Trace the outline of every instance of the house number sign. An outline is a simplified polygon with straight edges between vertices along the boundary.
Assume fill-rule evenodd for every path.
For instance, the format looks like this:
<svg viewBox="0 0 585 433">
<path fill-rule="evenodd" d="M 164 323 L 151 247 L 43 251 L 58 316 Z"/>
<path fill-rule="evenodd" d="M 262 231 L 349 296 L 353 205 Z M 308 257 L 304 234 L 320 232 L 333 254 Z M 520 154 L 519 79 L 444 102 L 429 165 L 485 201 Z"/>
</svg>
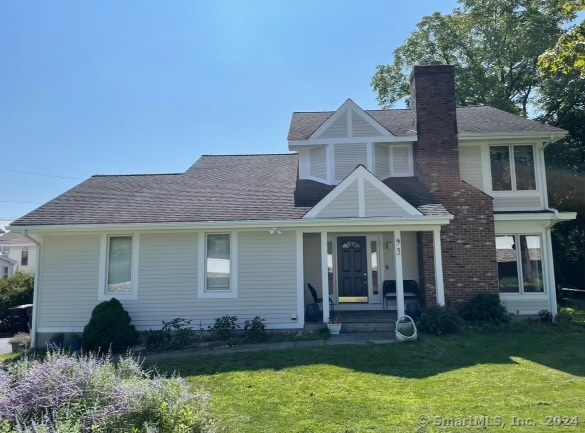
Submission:
<svg viewBox="0 0 585 433">
<path fill-rule="evenodd" d="M 396 255 L 401 255 L 401 249 L 400 245 L 401 243 L 400 238 L 396 238 L 395 243 L 396 249 Z"/>
</svg>

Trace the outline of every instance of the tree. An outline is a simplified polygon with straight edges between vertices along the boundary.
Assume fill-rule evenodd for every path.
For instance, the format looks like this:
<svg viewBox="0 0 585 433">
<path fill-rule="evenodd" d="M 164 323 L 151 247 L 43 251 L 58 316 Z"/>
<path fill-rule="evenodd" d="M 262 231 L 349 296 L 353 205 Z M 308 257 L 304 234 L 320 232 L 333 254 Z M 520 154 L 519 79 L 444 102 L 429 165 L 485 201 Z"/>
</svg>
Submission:
<svg viewBox="0 0 585 433">
<path fill-rule="evenodd" d="M 553 46 L 563 32 L 562 26 L 569 18 L 558 2 L 544 2 L 532 0 L 460 0 L 461 6 L 448 15 L 437 13 L 424 17 L 410 37 L 394 51 L 394 62 L 390 65 L 379 65 L 371 83 L 376 92 L 379 104 L 387 108 L 409 95 L 409 84 L 407 76 L 413 66 L 434 60 L 453 65 L 456 70 L 457 105 L 489 105 L 507 111 L 527 115 L 527 107 L 539 86 L 538 59 L 543 52 Z"/>
<path fill-rule="evenodd" d="M 579 74 L 581 79 L 585 79 L 585 20 L 569 29 L 559 38 L 555 46 L 543 53 L 539 60 L 539 69 L 545 74 L 552 74 L 559 72 L 566 74 Z M 577 11 L 585 11 L 585 0 L 562 0 L 567 17 L 573 17 Z"/>
<path fill-rule="evenodd" d="M 563 211 L 577 211 L 577 219 L 555 226 L 552 233 L 557 281 L 566 286 L 585 288 L 585 81 L 580 77 L 580 72 L 575 70 L 571 73 L 548 74 L 542 82 L 539 102 L 543 112 L 540 120 L 570 131 L 569 135 L 561 141 L 549 145 L 545 152 L 549 198 L 550 206 Z"/>
</svg>

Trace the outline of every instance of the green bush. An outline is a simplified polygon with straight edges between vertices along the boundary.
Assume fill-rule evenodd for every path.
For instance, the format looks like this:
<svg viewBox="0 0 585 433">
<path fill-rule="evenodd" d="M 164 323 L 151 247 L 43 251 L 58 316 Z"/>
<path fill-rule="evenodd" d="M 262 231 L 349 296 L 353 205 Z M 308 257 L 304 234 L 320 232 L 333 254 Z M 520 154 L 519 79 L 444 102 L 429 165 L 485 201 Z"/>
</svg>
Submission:
<svg viewBox="0 0 585 433">
<path fill-rule="evenodd" d="M 224 341 L 232 339 L 235 335 L 235 330 L 240 327 L 237 324 L 238 316 L 231 316 L 227 315 L 215 319 L 214 325 L 210 329 L 214 338 L 218 340 Z"/>
<path fill-rule="evenodd" d="M 456 309 L 448 304 L 444 306 L 436 306 L 429 308 L 424 311 L 418 327 L 422 332 L 438 335 L 450 334 L 458 332 L 461 324 L 461 319 Z"/>
<path fill-rule="evenodd" d="M 461 311 L 461 315 L 466 321 L 488 323 L 498 325 L 508 323 L 511 319 L 511 315 L 501 303 L 499 295 L 495 294 L 479 294 L 464 306 Z"/>
<path fill-rule="evenodd" d="M 19 271 L 10 277 L 5 279 L 0 279 L 0 331 L 8 331 L 11 327 L 11 323 L 8 310 L 13 307 L 24 304 L 30 304 L 33 302 L 34 280 L 34 275 Z"/>
<path fill-rule="evenodd" d="M 557 317 L 556 315 L 555 322 L 558 323 L 570 323 L 574 321 L 574 317 L 575 311 L 573 308 L 561 308 L 558 312 Z"/>
<path fill-rule="evenodd" d="M 145 333 L 145 347 L 149 350 L 157 351 L 166 350 L 182 349 L 196 342 L 199 338 L 195 330 L 190 327 L 192 320 L 181 318 L 176 318 L 169 321 L 162 321 L 162 328 L 159 330 L 150 330 Z"/>
<path fill-rule="evenodd" d="M 136 344 L 138 338 L 138 334 L 133 325 L 131 325 L 131 319 L 128 313 L 117 299 L 113 298 L 111 300 L 102 302 L 94 308 L 90 321 L 85 327 L 83 333 L 83 345 L 85 350 L 94 351 L 102 350 L 107 352 L 110 348 L 113 353 L 118 353 Z"/>
<path fill-rule="evenodd" d="M 266 340 L 267 336 L 266 332 L 265 319 L 263 319 L 259 316 L 255 316 L 252 320 L 246 320 L 244 323 L 245 339 L 251 342 L 261 342 Z"/>
</svg>

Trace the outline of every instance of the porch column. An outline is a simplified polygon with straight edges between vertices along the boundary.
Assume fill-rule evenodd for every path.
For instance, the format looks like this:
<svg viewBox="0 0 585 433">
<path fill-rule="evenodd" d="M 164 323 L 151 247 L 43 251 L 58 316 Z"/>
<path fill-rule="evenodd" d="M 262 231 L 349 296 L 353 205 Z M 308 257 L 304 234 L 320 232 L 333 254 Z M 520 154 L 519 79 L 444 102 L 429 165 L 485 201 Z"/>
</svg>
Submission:
<svg viewBox="0 0 585 433">
<path fill-rule="evenodd" d="M 394 231 L 394 249 L 396 276 L 396 291 L 397 313 L 398 317 L 404 315 L 405 309 L 404 301 L 403 278 L 402 250 L 401 241 L 401 231 Z"/>
<path fill-rule="evenodd" d="M 321 258 L 322 290 L 323 322 L 328 324 L 330 315 L 329 306 L 329 288 L 328 265 L 327 242 L 327 232 L 322 230 L 320 234 L 321 238 Z"/>
<path fill-rule="evenodd" d="M 445 305 L 444 285 L 443 278 L 443 274 L 442 253 L 441 249 L 440 228 L 433 229 L 434 261 L 435 275 L 436 295 L 437 305 Z"/>
<path fill-rule="evenodd" d="M 304 239 L 302 230 L 297 230 L 296 235 L 296 259 L 297 261 L 296 265 L 297 279 L 297 306 L 296 319 L 299 327 L 304 327 L 304 304 L 305 300 L 304 289 Z"/>
</svg>

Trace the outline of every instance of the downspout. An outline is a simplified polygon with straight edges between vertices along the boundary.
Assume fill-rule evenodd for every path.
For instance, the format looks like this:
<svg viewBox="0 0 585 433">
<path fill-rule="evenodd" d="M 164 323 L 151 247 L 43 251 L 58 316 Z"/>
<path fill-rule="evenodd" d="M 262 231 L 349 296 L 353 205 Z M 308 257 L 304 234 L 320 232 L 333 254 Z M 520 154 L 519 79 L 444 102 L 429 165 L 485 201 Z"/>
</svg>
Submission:
<svg viewBox="0 0 585 433">
<path fill-rule="evenodd" d="M 29 235 L 25 229 L 23 235 L 37 246 L 35 275 L 33 293 L 33 307 L 31 329 L 31 347 L 34 348 L 36 347 L 36 337 L 37 321 L 39 304 L 38 300 L 39 284 L 40 277 L 41 259 L 41 243 Z"/>
<path fill-rule="evenodd" d="M 550 224 L 546 228 L 545 234 L 548 252 L 548 257 L 550 277 L 551 282 L 553 287 L 549 291 L 549 302 L 553 319 L 557 314 L 557 307 L 556 284 L 556 280 L 554 277 L 554 260 L 552 252 L 552 246 L 551 229 L 559 220 L 559 211 L 553 208 L 547 207 L 546 210 L 553 212 L 553 219 Z"/>
</svg>

